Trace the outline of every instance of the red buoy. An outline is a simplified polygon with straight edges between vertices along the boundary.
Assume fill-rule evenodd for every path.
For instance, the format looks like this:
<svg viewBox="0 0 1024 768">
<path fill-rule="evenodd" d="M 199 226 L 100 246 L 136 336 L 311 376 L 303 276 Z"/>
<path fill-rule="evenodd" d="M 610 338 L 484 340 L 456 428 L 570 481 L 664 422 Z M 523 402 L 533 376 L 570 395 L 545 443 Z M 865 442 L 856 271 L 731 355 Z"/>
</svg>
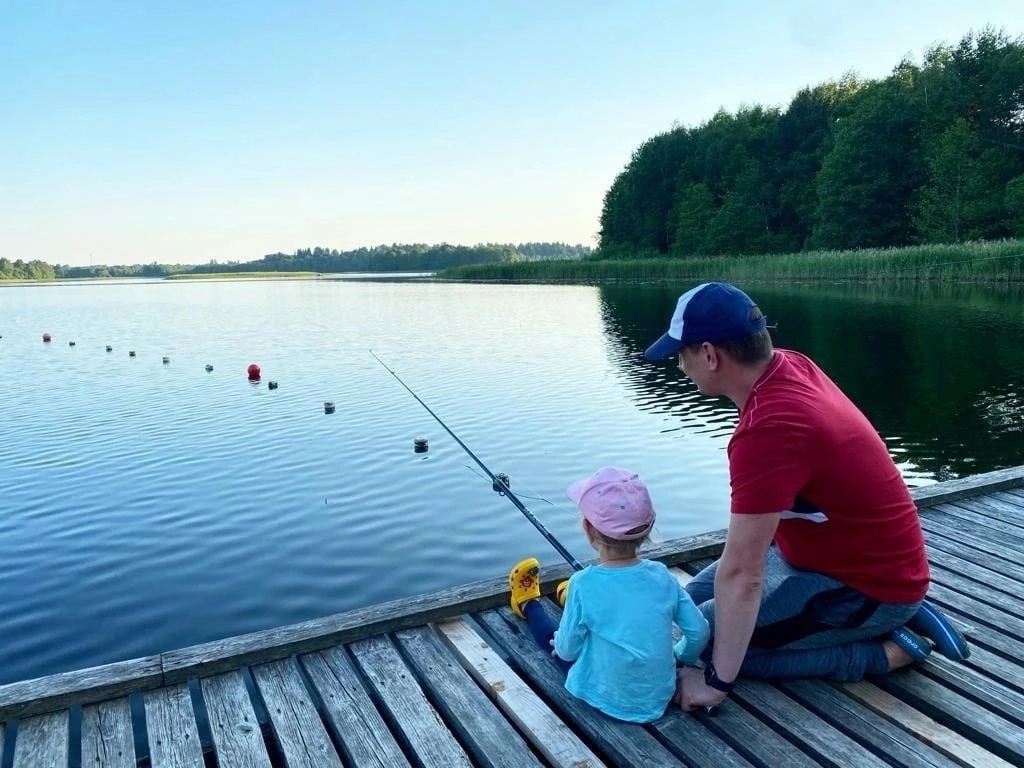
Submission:
<svg viewBox="0 0 1024 768">
<path fill-rule="evenodd" d="M 255 363 L 249 364 L 247 371 L 249 381 L 256 381 L 260 380 L 261 372 L 260 366 Z"/>
<path fill-rule="evenodd" d="M 42 336 L 42 340 L 45 344 L 51 342 L 51 334 L 49 333 L 43 333 Z"/>
</svg>

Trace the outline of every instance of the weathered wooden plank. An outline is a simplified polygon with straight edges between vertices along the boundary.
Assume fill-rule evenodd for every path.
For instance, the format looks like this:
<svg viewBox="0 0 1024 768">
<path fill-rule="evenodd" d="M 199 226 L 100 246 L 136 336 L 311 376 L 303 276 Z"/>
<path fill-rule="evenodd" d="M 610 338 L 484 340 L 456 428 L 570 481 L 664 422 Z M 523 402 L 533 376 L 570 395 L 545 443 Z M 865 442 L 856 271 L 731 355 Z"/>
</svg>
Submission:
<svg viewBox="0 0 1024 768">
<path fill-rule="evenodd" d="M 926 535 L 926 541 L 931 542 L 931 536 L 940 536 L 954 543 L 958 543 L 961 548 L 973 548 L 1011 563 L 1018 562 L 1019 556 L 1013 549 L 1004 545 L 996 539 L 978 535 L 959 526 L 951 525 L 941 520 L 932 519 L 928 518 L 922 518 L 922 527 Z"/>
<path fill-rule="evenodd" d="M 270 768 L 271 764 L 256 715 L 242 676 L 238 671 L 201 679 L 200 684 L 207 711 L 218 761 L 218 768 Z"/>
<path fill-rule="evenodd" d="M 682 762 L 641 725 L 621 722 L 606 716 L 571 695 L 564 687 L 564 674 L 548 654 L 539 649 L 526 628 L 525 622 L 514 617 L 509 609 L 480 613 L 477 618 L 493 640 L 508 656 L 513 668 L 528 678 L 565 717 L 569 718 L 575 725 L 613 764 L 625 766 L 680 766 Z"/>
<path fill-rule="evenodd" d="M 957 510 L 964 510 L 969 514 L 988 519 L 1001 525 L 1006 526 L 1019 534 L 1024 532 L 1024 515 L 1021 510 L 991 495 L 986 495 L 957 501 L 943 506 L 944 509 Z"/>
<path fill-rule="evenodd" d="M 1023 509 L 1024 509 L 1024 487 L 1018 487 L 1014 488 L 1008 488 L 995 492 L 1003 495 L 1008 502 Z"/>
<path fill-rule="evenodd" d="M 67 710 L 25 718 L 19 722 L 13 753 L 13 768 L 67 768 L 69 755 L 69 714 Z"/>
<path fill-rule="evenodd" d="M 378 701 L 388 713 L 389 719 L 401 732 L 422 765 L 471 766 L 471 761 L 437 711 L 430 703 L 411 672 L 402 660 L 397 650 L 388 637 L 382 636 L 358 641 L 350 645 L 350 649 L 364 675 L 370 683 Z"/>
<path fill-rule="evenodd" d="M 952 768 L 960 764 L 921 741 L 903 728 L 859 703 L 856 699 L 842 692 L 836 684 L 821 680 L 786 680 L 778 683 L 780 689 L 859 742 L 868 745 L 889 762 L 902 768 Z M 784 763 L 769 763 L 769 765 L 784 765 Z"/>
<path fill-rule="evenodd" d="M 603 763 L 576 735 L 491 648 L 488 643 L 463 620 L 459 619 L 438 624 L 437 629 L 482 689 L 490 694 L 501 709 L 554 768 L 603 768 Z"/>
<path fill-rule="evenodd" d="M 0 722 L 67 708 L 74 704 L 86 704 L 116 698 L 134 692 L 155 688 L 162 684 L 162 675 L 159 656 L 152 656 L 47 676 L 0 686 Z"/>
<path fill-rule="evenodd" d="M 1024 486 L 1024 465 L 981 474 L 928 486 L 911 489 L 911 494 L 919 508 L 994 491 Z"/>
<path fill-rule="evenodd" d="M 409 765 L 399 746 L 378 712 L 343 649 L 337 647 L 300 657 L 300 661 L 322 702 L 336 738 L 343 744 L 350 763 L 359 768 L 398 768 Z"/>
<path fill-rule="evenodd" d="M 972 742 L 1010 762 L 1024 765 L 1024 731 L 999 715 L 981 706 L 943 685 L 939 681 L 920 674 L 895 674 L 878 679 L 878 686 L 893 694 L 919 711 L 951 729 Z"/>
<path fill-rule="evenodd" d="M 977 500 L 972 499 L 953 504 L 942 504 L 929 508 L 928 513 L 929 519 L 945 522 L 952 526 L 959 526 L 980 536 L 1008 542 L 1024 542 L 1024 528 L 1013 524 L 1004 522 L 995 518 L 978 512 L 966 506 L 968 504 L 976 504 Z"/>
<path fill-rule="evenodd" d="M 663 717 L 653 722 L 648 729 L 656 732 L 678 754 L 684 757 L 687 763 L 695 768 L 717 768 L 721 766 L 729 766 L 733 768 L 748 768 L 772 765 L 759 756 L 746 753 L 733 735 L 708 727 L 712 720 L 704 711 L 692 714 L 682 712 L 676 708 L 669 708 Z M 799 760 L 785 765 L 803 765 Z M 775 740 L 769 744 L 775 746 Z"/>
<path fill-rule="evenodd" d="M 937 563 L 931 563 L 932 582 L 963 593 L 1004 613 L 1024 619 L 1024 600 L 1009 592 L 996 589 L 994 584 L 986 584 L 976 579 L 970 578 L 949 569 Z M 997 581 L 1001 575 L 993 573 L 993 581 Z M 1010 580 L 1005 580 L 1004 584 L 1015 584 Z M 1018 585 L 1016 590 L 1020 591 L 1022 585 Z"/>
<path fill-rule="evenodd" d="M 974 743 L 871 683 L 858 682 L 842 684 L 843 689 L 879 714 L 895 722 L 935 749 L 969 768 L 1008 768 L 1011 764 Z"/>
<path fill-rule="evenodd" d="M 971 660 L 980 667 L 1001 666 L 996 675 L 983 674 L 973 667 L 947 659 L 939 654 L 932 654 L 927 663 L 920 667 L 920 673 L 935 679 L 943 685 L 996 712 L 1019 727 L 1024 729 L 1024 694 L 1021 689 L 1014 689 L 996 679 L 1001 671 L 1003 677 L 1012 679 L 1019 685 L 1024 685 L 1024 672 L 1019 663 L 1013 663 L 1003 657 L 994 655 L 982 649 L 973 649 Z"/>
<path fill-rule="evenodd" d="M 961 576 L 1009 595 L 1024 594 L 1024 567 L 1007 567 L 1001 563 L 996 565 L 997 571 L 989 566 L 995 564 L 992 559 L 982 553 L 977 557 L 970 557 L 970 552 L 961 547 L 952 552 L 939 549 L 929 542 L 927 549 L 931 567 L 933 572 L 938 568 L 953 572 Z M 1014 578 L 1016 572 L 1021 574 L 1022 578 Z"/>
<path fill-rule="evenodd" d="M 1024 522 L 1024 499 L 1009 492 L 997 491 L 979 496 L 951 502 L 971 509 L 978 508 L 1002 520 L 1020 525 Z M 1018 493 L 1024 492 L 1024 489 L 1016 489 Z"/>
<path fill-rule="evenodd" d="M 487 697 L 430 626 L 397 632 L 394 637 L 411 667 L 415 670 L 422 686 L 427 690 L 434 705 L 442 714 L 476 764 L 490 768 L 540 768 L 541 764 L 516 729 Z"/>
<path fill-rule="evenodd" d="M 856 766 L 867 768 L 878 768 L 879 756 L 818 716 L 768 683 L 743 677 L 731 696 L 757 711 L 769 712 L 776 726 L 799 744 L 803 750 L 812 754 L 821 765 L 845 768 Z"/>
<path fill-rule="evenodd" d="M 289 768 L 341 768 L 342 763 L 293 660 L 285 659 L 252 668 L 252 672 L 264 701 L 278 745 Z"/>
<path fill-rule="evenodd" d="M 986 637 L 999 633 L 1011 639 L 1024 637 L 1024 620 L 1014 616 L 974 598 L 948 588 L 939 583 L 932 582 L 929 591 L 929 597 L 942 605 L 951 607 L 968 616 L 970 620 L 987 624 L 997 632 L 988 631 L 978 634 Z M 1018 642 L 1021 653 L 1024 656 L 1024 643 Z M 979 636 L 979 640 L 985 638 Z"/>
<path fill-rule="evenodd" d="M 135 746 L 130 706 L 127 697 L 86 706 L 82 710 L 81 733 L 81 763 L 84 768 L 135 768 L 136 764 Z"/>
<path fill-rule="evenodd" d="M 144 696 L 145 715 L 152 768 L 203 768 L 202 749 L 188 686 L 182 683 L 147 692 Z"/>
</svg>

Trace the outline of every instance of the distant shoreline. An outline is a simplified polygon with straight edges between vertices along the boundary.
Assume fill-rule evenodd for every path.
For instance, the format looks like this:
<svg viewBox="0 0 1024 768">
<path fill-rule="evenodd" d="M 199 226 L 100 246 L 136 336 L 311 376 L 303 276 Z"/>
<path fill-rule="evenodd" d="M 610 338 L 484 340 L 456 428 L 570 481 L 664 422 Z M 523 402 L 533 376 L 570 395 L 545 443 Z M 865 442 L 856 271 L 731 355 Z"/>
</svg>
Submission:
<svg viewBox="0 0 1024 768">
<path fill-rule="evenodd" d="M 790 282 L 842 281 L 868 283 L 882 281 L 934 283 L 952 282 L 975 283 L 1024 284 L 1024 240 L 1003 240 L 991 242 L 911 246 L 902 248 L 835 251 L 811 251 L 782 254 L 699 256 L 681 258 L 648 252 L 615 251 L 615 257 L 503 262 L 461 266 L 432 271 L 315 272 L 311 271 L 246 271 L 207 273 L 178 273 L 161 277 L 64 278 L 52 280 L 0 279 L 0 286 L 13 285 L 145 280 L 293 280 L 316 279 L 326 280 L 363 279 L 388 280 L 412 276 L 444 282 L 472 282 L 476 281 L 586 284 L 627 281 L 660 282 L 687 280 L 706 280 Z"/>
</svg>

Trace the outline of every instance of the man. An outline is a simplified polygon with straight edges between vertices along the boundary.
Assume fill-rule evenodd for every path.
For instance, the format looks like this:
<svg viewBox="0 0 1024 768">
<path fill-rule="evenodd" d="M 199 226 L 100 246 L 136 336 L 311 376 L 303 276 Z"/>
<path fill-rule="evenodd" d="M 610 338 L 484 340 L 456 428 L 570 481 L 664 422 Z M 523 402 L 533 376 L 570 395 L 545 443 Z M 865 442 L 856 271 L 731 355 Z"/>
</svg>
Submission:
<svg viewBox="0 0 1024 768">
<path fill-rule="evenodd" d="M 922 601 L 929 586 L 929 570 L 916 506 L 885 445 L 866 418 L 813 361 L 795 351 L 773 348 L 764 315 L 746 293 L 727 283 L 703 283 L 680 296 L 667 332 L 644 353 L 651 362 L 677 354 L 679 367 L 704 395 L 729 397 L 741 411 L 728 447 L 732 511 L 722 558 L 698 574 L 686 588 L 712 625 L 713 641 L 704 671 L 684 667 L 680 702 L 684 709 L 715 706 L 725 699 L 739 674 L 764 678 L 809 677 L 856 680 L 924 660 L 934 647 L 949 657 L 963 660 L 969 653 L 965 640 L 933 606 Z"/>
</svg>

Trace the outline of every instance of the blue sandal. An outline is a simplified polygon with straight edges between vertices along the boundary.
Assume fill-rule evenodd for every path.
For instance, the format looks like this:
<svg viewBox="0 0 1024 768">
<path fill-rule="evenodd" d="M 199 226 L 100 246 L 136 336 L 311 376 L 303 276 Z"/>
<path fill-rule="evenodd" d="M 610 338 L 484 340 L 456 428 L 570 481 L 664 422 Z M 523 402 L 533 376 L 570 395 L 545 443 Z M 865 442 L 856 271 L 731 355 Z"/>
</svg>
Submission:
<svg viewBox="0 0 1024 768">
<path fill-rule="evenodd" d="M 929 642 L 916 633 L 904 626 L 893 630 L 888 634 L 887 638 L 892 641 L 901 649 L 911 656 L 915 663 L 920 663 L 924 661 L 932 651 L 932 647 Z"/>
<path fill-rule="evenodd" d="M 908 628 L 932 641 L 937 651 L 954 660 L 962 661 L 970 657 L 970 650 L 964 637 L 937 608 L 926 601 L 921 604 L 917 612 L 907 623 Z"/>
</svg>

